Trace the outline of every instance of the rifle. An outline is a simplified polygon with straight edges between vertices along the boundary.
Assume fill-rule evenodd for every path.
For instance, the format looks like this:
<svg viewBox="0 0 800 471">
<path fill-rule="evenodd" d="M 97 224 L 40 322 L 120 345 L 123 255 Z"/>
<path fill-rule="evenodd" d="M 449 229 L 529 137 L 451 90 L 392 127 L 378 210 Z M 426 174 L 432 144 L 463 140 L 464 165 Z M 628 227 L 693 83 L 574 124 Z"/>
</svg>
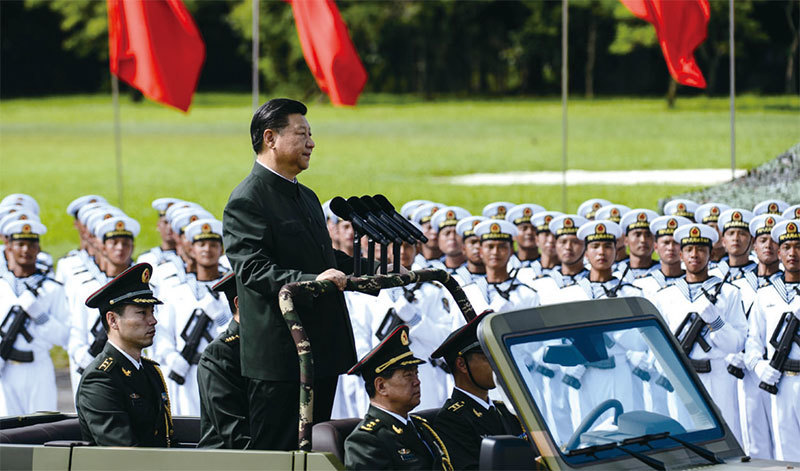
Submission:
<svg viewBox="0 0 800 471">
<path fill-rule="evenodd" d="M 711 303 L 712 305 L 716 304 L 719 294 L 724 284 L 730 275 L 730 268 L 726 273 L 722 280 L 722 282 L 717 285 L 713 293 L 709 293 L 703 288 L 701 288 L 704 294 Z M 744 379 L 744 373 L 743 369 L 733 365 L 727 365 L 727 371 L 732 375 L 739 379 Z"/>
<path fill-rule="evenodd" d="M 209 343 L 214 339 L 207 330 L 209 324 L 212 319 L 201 309 L 197 308 L 193 312 L 189 320 L 186 324 L 181 334 L 181 338 L 183 338 L 185 342 L 184 346 L 180 354 L 190 365 L 198 364 L 201 354 L 198 349 L 201 340 L 205 338 Z M 167 376 L 180 385 L 185 384 L 185 378 L 179 375 L 173 371 Z"/>
<path fill-rule="evenodd" d="M 397 314 L 395 308 L 389 308 L 386 314 L 380 324 L 375 334 L 377 338 L 381 341 L 398 327 L 405 324 L 402 320 Z"/>
<path fill-rule="evenodd" d="M 791 312 L 784 312 L 773 333 L 770 340 L 770 344 L 776 349 L 770 362 L 770 366 L 781 372 L 785 371 L 800 372 L 800 360 L 789 360 L 788 356 L 792 347 L 795 343 L 800 347 L 800 334 L 797 332 L 800 327 L 800 320 Z M 760 388 L 772 394 L 778 394 L 777 382 L 773 385 L 768 384 L 762 381 L 759 385 Z M 778 339 L 782 330 L 783 335 Z M 785 325 L 785 329 L 780 329 Z"/>
<path fill-rule="evenodd" d="M 696 344 L 700 345 L 704 352 L 710 351 L 711 347 L 702 336 L 702 332 L 706 324 L 697 312 L 689 312 L 676 330 L 674 335 L 679 340 L 682 350 L 688 357 Z M 698 373 L 707 373 L 711 371 L 709 360 L 694 360 L 690 358 L 692 365 Z M 687 331 L 681 340 L 679 335 L 686 329 Z"/>
<path fill-rule="evenodd" d="M 101 318 L 99 315 L 90 331 L 94 339 L 88 350 L 89 354 L 93 357 L 95 357 L 102 352 L 108 340 L 107 333 L 102 324 Z M 84 370 L 81 366 L 77 370 L 78 374 L 83 374 Z"/>
<path fill-rule="evenodd" d="M 14 344 L 18 336 L 22 335 L 27 342 L 32 342 L 33 338 L 26 328 L 26 323 L 29 317 L 27 313 L 19 306 L 15 305 L 10 310 L 0 326 L 0 336 L 2 336 L 2 341 L 0 341 L 0 357 L 4 360 L 9 360 L 26 363 L 34 362 L 33 352 L 29 351 L 20 351 L 14 348 Z"/>
</svg>

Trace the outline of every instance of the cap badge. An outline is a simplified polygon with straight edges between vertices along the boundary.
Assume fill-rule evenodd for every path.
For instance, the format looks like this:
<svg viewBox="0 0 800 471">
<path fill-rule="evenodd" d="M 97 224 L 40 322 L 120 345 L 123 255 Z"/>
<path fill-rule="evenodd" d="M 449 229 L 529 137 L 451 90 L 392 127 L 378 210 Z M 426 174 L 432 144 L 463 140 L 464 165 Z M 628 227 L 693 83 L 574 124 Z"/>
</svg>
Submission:
<svg viewBox="0 0 800 471">
<path fill-rule="evenodd" d="M 693 237 L 699 237 L 701 233 L 700 229 L 699 228 L 695 226 L 696 227 L 692 227 L 690 231 L 690 236 Z"/>
<path fill-rule="evenodd" d="M 611 216 L 617 217 L 618 215 L 619 217 L 619 210 L 616 208 L 612 208 L 610 212 Z"/>
<path fill-rule="evenodd" d="M 800 219 L 800 207 L 796 208 L 795 207 L 794 214 L 794 218 Z"/>
<path fill-rule="evenodd" d="M 563 222 L 563 227 L 568 228 L 570 228 L 574 226 L 574 223 L 572 219 L 570 218 L 566 218 Z"/>
<path fill-rule="evenodd" d="M 190 223 L 193 222 L 197 221 L 199 219 L 197 215 L 192 215 L 189 220 Z"/>
<path fill-rule="evenodd" d="M 115 226 L 115 228 L 117 231 L 121 231 L 125 230 L 125 225 L 123 221 L 118 221 Z"/>
<path fill-rule="evenodd" d="M 640 223 L 641 222 L 647 221 L 647 217 L 646 213 L 642 212 L 641 212 L 637 215 L 637 219 Z"/>
<path fill-rule="evenodd" d="M 450 210 L 446 212 L 446 219 L 449 220 L 455 219 L 455 215 L 454 211 Z"/>
<path fill-rule="evenodd" d="M 548 224 L 552 221 L 553 217 L 552 215 L 547 215 L 546 217 L 545 215 L 544 221 L 547 225 Z"/>
<path fill-rule="evenodd" d="M 592 210 L 596 211 L 602 207 L 601 203 L 597 202 L 596 202 L 592 204 Z"/>
<path fill-rule="evenodd" d="M 794 222 L 787 224 L 786 228 L 786 232 L 789 233 L 796 233 L 797 231 L 797 226 Z"/>
<path fill-rule="evenodd" d="M 771 213 L 776 213 L 778 210 L 778 206 L 777 204 L 773 202 L 774 203 L 770 203 L 768 207 L 768 211 Z"/>
<path fill-rule="evenodd" d="M 675 229 L 678 225 L 678 223 L 676 219 L 669 219 L 667 223 L 667 227 L 671 229 Z"/>
<path fill-rule="evenodd" d="M 770 217 L 765 220 L 765 226 L 770 227 L 774 226 L 775 222 L 773 218 L 771 217 Z"/>
<path fill-rule="evenodd" d="M 209 224 L 206 223 L 201 227 L 202 233 L 206 234 L 211 232 L 211 228 Z"/>
<path fill-rule="evenodd" d="M 604 234 L 606 231 L 604 224 L 598 224 L 595 229 L 595 232 L 598 234 Z"/>
<path fill-rule="evenodd" d="M 497 207 L 497 213 L 498 215 L 502 215 L 506 214 L 506 207 L 502 205 L 501 205 Z"/>
<path fill-rule="evenodd" d="M 22 233 L 28 234 L 31 233 L 31 226 L 27 224 L 25 224 L 22 228 Z"/>
<path fill-rule="evenodd" d="M 402 345 L 404 346 L 408 346 L 410 343 L 408 336 L 407 331 L 403 330 L 401 333 L 400 340 Z"/>
<path fill-rule="evenodd" d="M 490 232 L 493 233 L 499 233 L 500 231 L 500 225 L 495 223 L 490 226 Z"/>
<path fill-rule="evenodd" d="M 142 277 L 141 278 L 143 283 L 148 283 L 150 279 L 151 274 L 149 269 L 144 269 L 142 273 Z"/>
<path fill-rule="evenodd" d="M 93 198 L 89 200 L 87 204 L 92 204 L 97 202 L 97 199 Z"/>
<path fill-rule="evenodd" d="M 523 209 L 523 216 L 528 217 L 532 216 L 532 212 L 531 208 L 527 207 Z"/>
<path fill-rule="evenodd" d="M 24 214 L 20 216 L 18 220 L 27 220 L 28 218 L 28 216 Z"/>
<path fill-rule="evenodd" d="M 719 215 L 719 208 L 716 206 L 714 206 L 710 208 L 710 214 L 715 216 Z"/>
<path fill-rule="evenodd" d="M 103 220 L 106 220 L 111 218 L 114 216 L 110 213 L 106 213 L 103 217 Z"/>
<path fill-rule="evenodd" d="M 481 222 L 479 219 L 475 219 L 477 220 L 472 221 L 472 226 L 473 228 Z"/>
<path fill-rule="evenodd" d="M 684 203 L 679 203 L 677 206 L 677 210 L 680 211 L 685 211 L 686 209 L 686 207 Z"/>
<path fill-rule="evenodd" d="M 737 211 L 732 214 L 732 220 L 735 221 L 741 221 L 742 219 L 742 214 L 739 212 Z"/>
</svg>

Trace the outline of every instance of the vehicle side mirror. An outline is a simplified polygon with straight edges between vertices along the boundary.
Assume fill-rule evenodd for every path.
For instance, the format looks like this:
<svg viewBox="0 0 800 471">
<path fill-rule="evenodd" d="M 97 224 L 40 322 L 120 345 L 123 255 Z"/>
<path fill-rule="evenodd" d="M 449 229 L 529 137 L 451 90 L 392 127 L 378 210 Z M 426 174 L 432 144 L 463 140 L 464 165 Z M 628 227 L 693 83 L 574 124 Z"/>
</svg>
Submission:
<svg viewBox="0 0 800 471">
<path fill-rule="evenodd" d="M 543 358 L 544 362 L 569 367 L 584 364 L 588 362 L 574 345 L 552 345 L 545 348 Z"/>
</svg>

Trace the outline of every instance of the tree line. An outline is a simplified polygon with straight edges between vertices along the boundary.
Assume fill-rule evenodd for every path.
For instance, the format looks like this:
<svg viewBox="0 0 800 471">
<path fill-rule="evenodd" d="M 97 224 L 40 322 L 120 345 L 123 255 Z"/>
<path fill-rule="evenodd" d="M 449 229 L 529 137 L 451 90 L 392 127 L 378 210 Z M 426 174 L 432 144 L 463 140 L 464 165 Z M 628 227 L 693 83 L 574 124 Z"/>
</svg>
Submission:
<svg viewBox="0 0 800 471">
<path fill-rule="evenodd" d="M 424 97 L 496 97 L 530 95 L 542 96 L 560 94 L 561 46 L 561 1 L 480 1 L 408 0 L 388 1 L 336 0 L 369 77 L 365 93 L 414 94 Z M 106 2 L 95 0 L 28 0 L 0 2 L 0 97 L 102 92 L 109 90 Z M 618 0 L 569 0 L 569 56 L 570 92 L 573 96 L 618 95 L 662 95 L 675 90 L 651 25 L 633 16 Z M 769 1 L 735 0 L 736 91 L 766 94 L 798 93 L 800 0 Z M 207 57 L 198 87 L 202 91 L 245 91 L 250 89 L 251 0 L 184 0 L 206 41 Z M 260 7 L 261 92 L 312 98 L 320 93 L 304 61 L 289 3 L 263 0 Z M 682 94 L 726 95 L 728 91 L 728 0 L 712 0 L 707 39 L 695 53 L 709 86 L 705 91 L 680 86 Z"/>
</svg>

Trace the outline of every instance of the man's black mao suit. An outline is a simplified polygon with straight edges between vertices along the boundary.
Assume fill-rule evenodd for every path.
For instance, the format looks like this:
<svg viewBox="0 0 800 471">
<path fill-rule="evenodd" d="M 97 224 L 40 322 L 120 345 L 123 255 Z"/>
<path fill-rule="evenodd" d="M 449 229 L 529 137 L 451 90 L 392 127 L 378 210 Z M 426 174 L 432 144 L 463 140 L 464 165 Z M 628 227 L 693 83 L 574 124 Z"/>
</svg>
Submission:
<svg viewBox="0 0 800 471">
<path fill-rule="evenodd" d="M 249 386 L 252 442 L 251 448 L 297 450 L 299 385 L 299 369 L 296 349 L 278 305 L 278 291 L 287 283 L 313 280 L 326 269 L 335 268 L 345 273 L 352 273 L 353 259 L 344 253 L 333 249 L 319 200 L 313 191 L 301 184 L 288 181 L 256 162 L 251 172 L 232 192 L 223 216 L 225 250 L 236 274 L 237 293 L 239 297 L 242 374 L 253 379 Z M 337 292 L 319 297 L 299 305 L 300 316 L 311 343 L 314 359 L 314 423 L 329 419 L 337 377 L 356 362 L 354 343 L 343 295 Z"/>
</svg>

